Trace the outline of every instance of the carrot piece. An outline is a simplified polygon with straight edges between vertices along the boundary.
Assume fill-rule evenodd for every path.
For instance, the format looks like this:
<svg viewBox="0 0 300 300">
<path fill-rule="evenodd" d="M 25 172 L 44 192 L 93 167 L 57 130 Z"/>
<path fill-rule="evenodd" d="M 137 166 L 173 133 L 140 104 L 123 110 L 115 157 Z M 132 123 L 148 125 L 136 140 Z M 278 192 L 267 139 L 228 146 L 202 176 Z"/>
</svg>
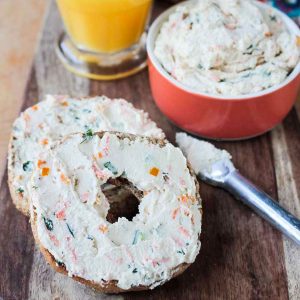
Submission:
<svg viewBox="0 0 300 300">
<path fill-rule="evenodd" d="M 106 233 L 108 231 L 108 227 L 105 225 L 101 225 L 100 224 L 99 229 L 102 233 Z"/>
<path fill-rule="evenodd" d="M 160 171 L 158 168 L 154 167 L 152 168 L 151 168 L 149 172 L 150 174 L 151 175 L 156 177 L 159 173 Z"/>
<path fill-rule="evenodd" d="M 42 176 L 48 176 L 50 171 L 51 170 L 47 167 L 43 168 L 42 169 Z"/>
<path fill-rule="evenodd" d="M 178 213 L 179 209 L 180 208 L 175 208 L 177 209 L 173 210 L 172 215 L 172 219 L 175 219 Z"/>
<path fill-rule="evenodd" d="M 41 144 L 44 145 L 48 145 L 48 139 L 44 138 L 46 139 L 41 140 Z"/>
<path fill-rule="evenodd" d="M 98 158 L 102 158 L 103 156 L 102 152 L 98 152 Z"/>
<path fill-rule="evenodd" d="M 37 106 L 39 105 L 34 105 L 33 107 L 32 105 L 32 110 L 37 111 L 39 107 Z"/>
<path fill-rule="evenodd" d="M 70 179 L 62 173 L 61 173 L 60 177 L 61 181 L 65 183 L 65 184 L 69 184 L 70 183 Z"/>
<path fill-rule="evenodd" d="M 42 160 L 38 160 L 37 165 L 39 169 L 42 165 L 46 164 L 46 161 Z"/>
<path fill-rule="evenodd" d="M 270 37 L 274 34 L 271 32 L 266 32 L 265 35 L 265 37 Z"/>
<path fill-rule="evenodd" d="M 65 218 L 65 210 L 64 209 L 62 210 L 57 212 L 56 215 L 57 219 L 62 220 Z"/>
</svg>

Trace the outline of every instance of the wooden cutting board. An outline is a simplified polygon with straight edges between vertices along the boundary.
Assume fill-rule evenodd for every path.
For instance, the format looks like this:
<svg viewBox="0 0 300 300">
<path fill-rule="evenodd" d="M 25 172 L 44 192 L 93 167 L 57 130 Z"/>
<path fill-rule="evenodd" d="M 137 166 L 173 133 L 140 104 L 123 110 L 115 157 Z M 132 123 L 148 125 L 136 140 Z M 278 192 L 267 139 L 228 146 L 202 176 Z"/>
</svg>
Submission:
<svg viewBox="0 0 300 300">
<path fill-rule="evenodd" d="M 0 299 L 59 299 L 63 300 L 100 299 L 255 299 L 300 299 L 300 248 L 285 238 L 250 210 L 224 191 L 201 183 L 201 193 L 203 201 L 203 231 L 201 236 L 202 248 L 196 261 L 183 275 L 152 291 L 109 296 L 97 293 L 62 275 L 54 272 L 47 264 L 34 243 L 28 219 L 16 210 L 12 204 L 7 185 L 7 172 L 0 180 Z M 65 70 L 54 53 L 54 47 L 62 26 L 55 4 L 51 3 L 42 32 L 42 36 L 31 70 L 23 100 L 23 110 L 48 93 L 55 94 L 68 94 L 76 96 L 97 95 L 105 94 L 110 97 L 122 97 L 131 100 L 134 105 L 147 111 L 152 119 L 164 130 L 169 140 L 173 143 L 175 132 L 179 130 L 166 119 L 154 104 L 149 85 L 147 69 L 130 78 L 111 82 L 99 82 L 77 77 Z M 214 142 L 217 146 L 227 149 L 232 155 L 235 164 L 245 175 L 281 203 L 286 208 L 300 217 L 300 98 L 295 107 L 290 113 L 282 125 L 277 126 L 272 132 L 251 140 L 236 142 Z M 156 3 L 154 16 L 166 9 L 168 5 Z M 5 109 L 5 104 L 3 100 L 0 105 Z M 3 160 L 0 164 L 5 165 L 7 161 Z"/>
</svg>

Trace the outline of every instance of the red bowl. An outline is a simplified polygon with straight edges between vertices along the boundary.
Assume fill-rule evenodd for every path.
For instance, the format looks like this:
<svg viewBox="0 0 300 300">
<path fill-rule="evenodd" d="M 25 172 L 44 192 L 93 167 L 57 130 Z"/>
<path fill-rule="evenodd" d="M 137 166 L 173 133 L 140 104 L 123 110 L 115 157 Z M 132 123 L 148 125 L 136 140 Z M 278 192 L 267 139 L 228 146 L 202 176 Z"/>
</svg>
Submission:
<svg viewBox="0 0 300 300">
<path fill-rule="evenodd" d="M 156 103 L 160 109 L 173 123 L 187 131 L 206 138 L 231 140 L 248 138 L 259 135 L 271 129 L 283 120 L 290 110 L 296 100 L 300 84 L 300 61 L 288 77 L 281 84 L 256 93 L 246 95 L 226 97 L 211 95 L 198 92 L 190 88 L 185 86 L 172 77 L 162 66 L 154 54 L 154 44 L 162 24 L 175 9 L 181 3 L 170 8 L 157 18 L 150 28 L 147 41 L 148 61 L 150 82 L 152 93 Z M 288 27 L 295 35 L 300 36 L 300 31 L 296 24 L 284 14 L 277 10 L 285 22 Z M 258 2 L 257 4 L 266 8 L 266 4 Z"/>
</svg>

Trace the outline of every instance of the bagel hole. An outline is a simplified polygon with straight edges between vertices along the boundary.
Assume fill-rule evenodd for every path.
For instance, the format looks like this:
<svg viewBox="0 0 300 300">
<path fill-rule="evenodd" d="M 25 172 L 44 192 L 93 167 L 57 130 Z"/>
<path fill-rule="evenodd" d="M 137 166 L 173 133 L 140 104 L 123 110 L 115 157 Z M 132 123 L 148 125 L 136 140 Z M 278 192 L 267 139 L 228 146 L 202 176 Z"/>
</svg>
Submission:
<svg viewBox="0 0 300 300">
<path fill-rule="evenodd" d="M 139 213 L 138 205 L 139 207 L 139 201 L 137 197 L 133 193 L 127 189 L 119 186 L 115 186 L 107 190 L 103 190 L 103 194 L 104 193 L 110 205 L 110 207 L 106 218 L 108 222 L 112 224 L 118 221 L 118 218 L 124 217 L 130 221 Z"/>
</svg>

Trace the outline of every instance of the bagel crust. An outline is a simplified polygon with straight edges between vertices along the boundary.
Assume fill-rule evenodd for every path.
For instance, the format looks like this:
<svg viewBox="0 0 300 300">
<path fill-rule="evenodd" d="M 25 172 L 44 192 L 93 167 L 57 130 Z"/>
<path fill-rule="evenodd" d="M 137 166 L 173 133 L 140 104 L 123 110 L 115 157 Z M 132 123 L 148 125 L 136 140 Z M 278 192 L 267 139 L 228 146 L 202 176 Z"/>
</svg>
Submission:
<svg viewBox="0 0 300 300">
<path fill-rule="evenodd" d="M 52 149 L 44 152 L 39 158 L 45 164 L 36 168 L 32 176 L 30 192 L 32 196 L 31 221 L 34 236 L 46 259 L 56 270 L 100 291 L 113 293 L 154 288 L 180 274 L 195 260 L 200 248 L 199 236 L 201 231 L 201 205 L 197 181 L 180 149 L 163 140 L 115 132 L 104 132 L 96 133 L 91 132 L 83 134 L 73 134 L 66 137 Z M 107 218 L 110 206 L 101 188 L 106 183 L 121 186 L 130 190 L 140 201 L 138 214 L 131 221 L 120 216 L 116 222 L 110 223 Z"/>
<path fill-rule="evenodd" d="M 150 120 L 147 114 L 141 110 L 135 109 L 132 104 L 122 99 L 116 99 L 112 100 L 104 96 L 84 99 L 74 98 L 67 96 L 54 96 L 48 95 L 45 100 L 25 110 L 14 122 L 11 135 L 8 152 L 8 180 L 11 196 L 16 207 L 25 215 L 29 215 L 30 197 L 28 191 L 28 184 L 34 168 L 37 162 L 37 157 L 39 153 L 50 148 L 52 143 L 60 139 L 64 136 L 76 132 L 85 132 L 89 129 L 95 131 L 99 131 L 108 130 L 126 132 L 159 138 L 165 138 L 162 130 L 158 128 L 154 122 Z"/>
</svg>

